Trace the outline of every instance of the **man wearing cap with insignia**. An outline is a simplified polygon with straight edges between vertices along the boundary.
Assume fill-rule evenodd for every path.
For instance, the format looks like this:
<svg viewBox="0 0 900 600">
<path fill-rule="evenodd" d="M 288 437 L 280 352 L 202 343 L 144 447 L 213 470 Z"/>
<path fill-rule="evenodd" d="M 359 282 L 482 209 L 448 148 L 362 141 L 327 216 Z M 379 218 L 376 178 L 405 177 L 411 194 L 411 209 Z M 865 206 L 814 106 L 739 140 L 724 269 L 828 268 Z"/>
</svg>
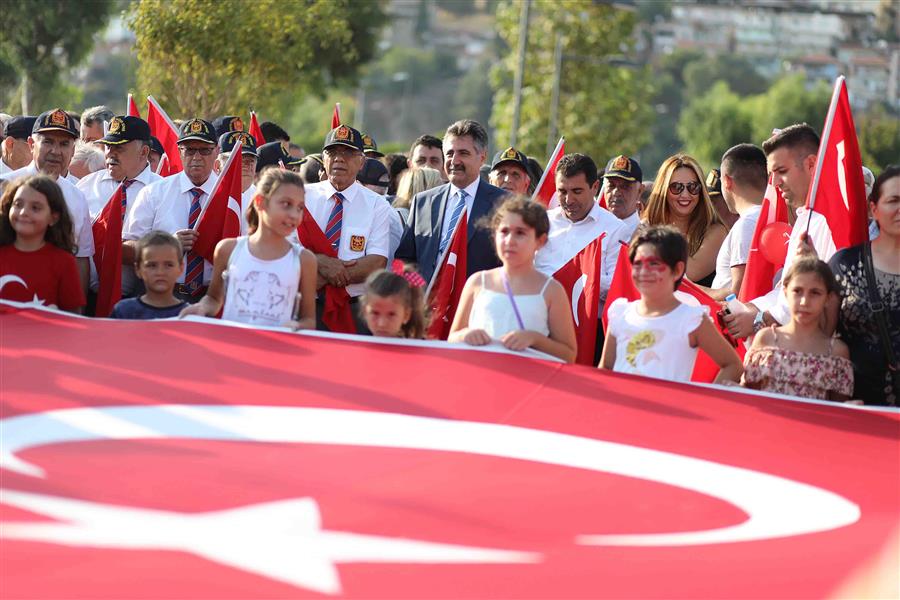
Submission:
<svg viewBox="0 0 900 600">
<path fill-rule="evenodd" d="M 217 139 L 212 124 L 202 119 L 194 118 L 184 122 L 180 128 L 178 146 L 184 170 L 149 185 L 140 191 L 123 227 L 123 239 L 127 240 L 122 261 L 133 261 L 136 240 L 153 230 L 161 230 L 175 235 L 181 243 L 185 252 L 185 270 L 175 288 L 175 296 L 189 302 L 197 302 L 204 295 L 212 273 L 212 265 L 192 251 L 197 237 L 196 227 L 201 213 L 209 201 L 217 180 L 213 168 L 217 155 Z"/>
<path fill-rule="evenodd" d="M 345 287 L 351 298 L 351 303 L 355 304 L 365 288 L 364 282 L 369 274 L 378 269 L 385 268 L 390 251 L 390 205 L 379 195 L 360 184 L 356 178 L 365 161 L 362 136 L 357 130 L 346 125 L 340 125 L 327 134 L 323 149 L 324 166 L 328 178 L 320 182 L 306 185 L 306 209 L 335 248 L 338 256 L 333 258 L 324 254 L 317 254 L 320 289 L 325 283 L 339 287 Z M 354 315 L 359 332 L 367 331 L 355 308 Z M 322 300 L 317 303 L 317 313 L 321 313 Z"/>
<path fill-rule="evenodd" d="M 258 157 L 255 169 L 256 173 L 255 178 L 258 181 L 264 171 L 269 168 L 283 168 L 298 173 L 305 159 L 299 159 L 291 155 L 288 150 L 288 142 L 278 141 L 273 142 L 269 142 L 259 147 L 257 151 Z"/>
<path fill-rule="evenodd" d="M 242 119 L 237 116 L 220 116 L 213 120 L 212 124 L 217 136 L 219 138 L 226 133 L 236 131 L 244 131 L 244 127 Z"/>
<path fill-rule="evenodd" d="M 94 253 L 93 235 L 87 201 L 83 193 L 61 175 L 66 172 L 74 152 L 79 133 L 74 119 L 64 111 L 58 108 L 41 114 L 35 120 L 29 140 L 32 162 L 24 167 L 6 174 L 0 177 L 3 181 L 11 181 L 20 177 L 41 173 L 54 179 L 61 189 L 71 217 L 77 250 L 75 255 L 85 294 L 87 294 L 90 268 L 89 262 Z"/>
<path fill-rule="evenodd" d="M 3 127 L 3 139 L 0 143 L 0 175 L 6 174 L 26 166 L 33 160 L 28 140 L 31 135 L 36 118 L 31 116 L 12 116 Z"/>
<path fill-rule="evenodd" d="M 527 195 L 530 183 L 527 159 L 524 154 L 512 147 L 497 153 L 494 157 L 489 175 L 489 183 L 510 193 Z"/>
<path fill-rule="evenodd" d="M 603 191 L 609 211 L 625 223 L 629 240 L 640 222 L 641 202 L 641 195 L 644 189 L 642 178 L 642 171 L 638 162 L 632 158 L 619 154 L 608 162 L 603 177 Z"/>
<path fill-rule="evenodd" d="M 384 154 L 378 150 L 377 144 L 371 136 L 367 134 L 362 134 L 364 154 L 367 158 L 378 159 L 384 157 Z"/>
<path fill-rule="evenodd" d="M 150 141 L 150 150 L 148 158 L 152 172 L 157 173 L 159 169 L 159 164 L 165 152 L 159 139 L 154 136 L 151 136 Z"/>
<path fill-rule="evenodd" d="M 550 226 L 547 243 L 536 253 L 535 266 L 539 271 L 551 276 L 598 237 L 605 234 L 602 244 L 602 260 L 600 290 L 600 302 L 602 308 L 614 273 L 618 257 L 620 242 L 628 242 L 630 238 L 627 226 L 611 212 L 601 207 L 596 200 L 600 184 L 596 165 L 590 157 L 576 153 L 563 156 L 558 163 L 554 174 L 559 206 L 548 211 Z M 597 340 L 602 343 L 602 337 Z"/>
<path fill-rule="evenodd" d="M 240 141 L 242 145 L 241 150 L 242 198 L 241 209 L 246 209 L 251 201 L 255 192 L 255 181 L 258 156 L 255 138 L 251 134 L 238 130 L 223 133 L 219 138 L 219 154 L 214 166 L 215 171 L 220 177 L 235 145 Z M 246 233 L 246 219 L 242 217 L 241 222 L 241 230 L 242 234 Z"/>
<path fill-rule="evenodd" d="M 77 186 L 85 195 L 92 220 L 96 219 L 120 185 L 125 184 L 126 203 L 125 220 L 133 207 L 139 192 L 147 186 L 163 179 L 151 171 L 148 158 L 150 150 L 150 129 L 148 123 L 138 116 L 114 116 L 110 121 L 107 135 L 96 142 L 104 147 L 106 168 L 90 174 L 78 182 Z M 139 283 L 133 272 L 133 260 L 123 260 L 122 285 L 122 296 L 127 297 L 135 294 L 139 288 Z M 96 286 L 95 272 L 92 266 L 92 289 Z M 131 251 L 123 249 L 123 257 Z"/>
<path fill-rule="evenodd" d="M 407 222 L 407 227 L 396 254 L 399 259 L 416 264 L 418 271 L 426 281 L 430 281 L 440 258 L 445 252 L 453 236 L 455 224 L 460 222 L 463 210 L 467 217 L 467 278 L 476 272 L 499 267 L 501 263 L 496 254 L 492 234 L 478 223 L 493 212 L 507 194 L 502 190 L 480 179 L 480 168 L 485 163 L 488 140 L 487 132 L 481 124 L 471 120 L 460 120 L 447 129 L 443 141 L 443 152 L 449 183 L 421 192 L 414 197 Z"/>
</svg>

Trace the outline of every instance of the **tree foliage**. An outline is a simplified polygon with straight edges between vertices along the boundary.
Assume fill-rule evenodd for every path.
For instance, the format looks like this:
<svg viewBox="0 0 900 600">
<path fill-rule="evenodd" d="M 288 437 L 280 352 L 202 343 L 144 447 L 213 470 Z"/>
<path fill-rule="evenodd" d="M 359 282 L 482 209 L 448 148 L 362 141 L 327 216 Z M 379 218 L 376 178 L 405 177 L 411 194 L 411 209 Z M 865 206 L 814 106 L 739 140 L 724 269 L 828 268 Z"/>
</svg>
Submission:
<svg viewBox="0 0 900 600">
<path fill-rule="evenodd" d="M 744 106 L 741 98 L 731 90 L 725 81 L 718 81 L 704 94 L 688 104 L 681 114 L 677 130 L 690 154 L 694 157 L 707 169 L 717 167 L 725 150 L 735 145 L 752 139 L 752 117 Z"/>
<path fill-rule="evenodd" d="M 855 123 L 859 140 L 863 163 L 877 174 L 890 164 L 900 164 L 900 116 L 893 114 L 882 105 L 878 104 L 865 114 L 855 119 Z"/>
<path fill-rule="evenodd" d="M 44 0 L 17 0 L 3 3 L 2 14 L 6 25 L 0 38 L 0 63 L 5 63 L 6 67 L 0 67 L 0 72 L 5 72 L 7 82 L 11 70 L 18 78 L 17 102 L 13 97 L 7 98 L 8 108 L 14 113 L 32 113 L 47 108 L 50 101 L 59 101 L 59 91 L 67 89 L 61 82 L 61 75 L 82 62 L 93 49 L 93 35 L 103 30 L 115 4 L 113 0 L 82 0 L 78 2 L 48 2 Z"/>
<path fill-rule="evenodd" d="M 519 149 L 542 160 L 546 156 L 550 129 L 549 115 L 555 66 L 553 59 L 557 33 L 562 36 L 563 62 L 560 77 L 558 132 L 567 138 L 567 150 L 587 153 L 602 161 L 615 153 L 633 153 L 648 140 L 653 110 L 647 100 L 653 93 L 647 69 L 616 66 L 613 58 L 629 52 L 635 17 L 633 13 L 589 0 L 570 0 L 561 3 L 550 0 L 532 0 L 518 142 Z M 496 132 L 496 146 L 504 146 L 511 137 L 513 109 L 513 77 L 517 64 L 518 27 L 521 3 L 515 0 L 506 0 L 497 8 L 497 30 L 507 46 L 505 56 L 492 72 L 492 84 L 495 91 L 492 124 Z"/>
<path fill-rule="evenodd" d="M 327 84 L 353 78 L 361 64 L 369 59 L 375 51 L 377 34 L 386 17 L 380 2 L 355 2 L 351 0 L 310 0 L 295 4 L 272 0 L 140 0 L 131 11 L 130 25 L 137 37 L 137 49 L 140 62 L 139 84 L 142 91 L 154 95 L 173 115 L 210 117 L 226 113 L 242 114 L 252 107 L 275 118 L 281 118 L 289 112 L 292 98 L 324 89 Z"/>
</svg>

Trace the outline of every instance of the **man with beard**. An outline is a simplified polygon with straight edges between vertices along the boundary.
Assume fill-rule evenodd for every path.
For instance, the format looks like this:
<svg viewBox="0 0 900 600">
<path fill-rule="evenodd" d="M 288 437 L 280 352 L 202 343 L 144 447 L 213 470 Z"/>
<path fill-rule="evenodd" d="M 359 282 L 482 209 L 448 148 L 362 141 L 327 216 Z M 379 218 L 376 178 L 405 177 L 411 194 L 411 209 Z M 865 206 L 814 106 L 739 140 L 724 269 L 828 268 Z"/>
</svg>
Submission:
<svg viewBox="0 0 900 600">
<path fill-rule="evenodd" d="M 468 235 L 466 277 L 476 272 L 499 267 L 501 263 L 496 254 L 492 237 L 488 230 L 477 225 L 479 221 L 494 211 L 506 194 L 503 190 L 480 180 L 480 168 L 485 161 L 488 142 L 488 136 L 483 126 L 473 120 L 462 120 L 450 125 L 443 139 L 444 166 L 450 183 L 416 194 L 413 200 L 406 229 L 395 257 L 407 262 L 416 263 L 418 271 L 427 282 L 432 278 L 438 262 L 452 239 L 455 227 L 464 212 L 467 217 L 467 231 Z"/>
</svg>

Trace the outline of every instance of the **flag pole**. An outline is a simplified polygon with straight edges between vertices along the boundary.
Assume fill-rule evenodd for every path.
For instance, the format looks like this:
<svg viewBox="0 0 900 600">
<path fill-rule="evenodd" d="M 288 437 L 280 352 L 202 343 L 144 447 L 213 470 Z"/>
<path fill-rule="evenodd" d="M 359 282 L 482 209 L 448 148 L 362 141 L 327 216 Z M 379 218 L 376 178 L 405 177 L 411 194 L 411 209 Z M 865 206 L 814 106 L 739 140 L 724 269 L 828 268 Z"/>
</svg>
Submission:
<svg viewBox="0 0 900 600">
<path fill-rule="evenodd" d="M 845 76 L 839 75 L 836 80 L 831 101 L 824 125 L 817 156 L 817 162 L 812 184 L 811 184 L 807 201 L 809 212 L 814 211 L 816 195 L 820 180 L 822 167 L 824 162 L 826 145 L 830 137 L 838 101 L 840 95 L 840 91 L 845 82 Z M 806 234 L 808 235 L 811 221 L 811 215 L 807 214 Z"/>
<path fill-rule="evenodd" d="M 565 141 L 564 137 L 560 137 L 555 148 L 548 158 L 547 168 L 544 171 L 536 187 L 531 199 L 535 201 L 545 181 L 548 176 L 549 168 L 552 162 L 553 158 L 560 150 Z"/>
</svg>

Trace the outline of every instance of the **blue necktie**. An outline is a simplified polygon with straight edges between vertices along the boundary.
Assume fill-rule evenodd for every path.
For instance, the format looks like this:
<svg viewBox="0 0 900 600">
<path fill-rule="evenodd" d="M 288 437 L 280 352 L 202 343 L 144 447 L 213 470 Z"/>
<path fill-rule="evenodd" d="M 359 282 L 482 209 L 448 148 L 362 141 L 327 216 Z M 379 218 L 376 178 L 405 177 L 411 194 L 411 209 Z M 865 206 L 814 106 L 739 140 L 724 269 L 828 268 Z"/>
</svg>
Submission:
<svg viewBox="0 0 900 600">
<path fill-rule="evenodd" d="M 457 196 L 457 200 L 452 212 L 447 230 L 442 239 L 439 248 L 438 261 L 443 254 L 446 248 L 449 244 L 455 231 L 456 226 L 460 219 L 466 206 L 465 200 L 467 195 L 465 191 L 460 190 Z"/>
</svg>

